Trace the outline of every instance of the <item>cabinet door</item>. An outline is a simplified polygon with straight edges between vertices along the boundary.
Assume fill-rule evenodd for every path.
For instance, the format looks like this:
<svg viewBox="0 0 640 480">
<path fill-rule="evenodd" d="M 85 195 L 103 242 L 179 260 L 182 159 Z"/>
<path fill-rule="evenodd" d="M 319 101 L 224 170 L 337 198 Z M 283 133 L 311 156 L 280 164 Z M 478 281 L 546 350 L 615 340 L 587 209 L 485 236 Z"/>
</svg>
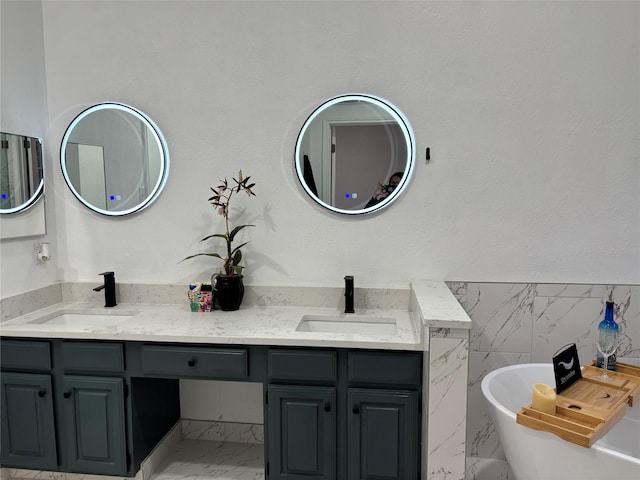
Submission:
<svg viewBox="0 0 640 480">
<path fill-rule="evenodd" d="M 69 470 L 77 472 L 117 475 L 127 474 L 123 379 L 116 378 L 65 376 L 63 381 L 64 387 L 62 400 L 67 435 L 66 444 L 68 452 L 67 461 Z"/>
<path fill-rule="evenodd" d="M 2 415 L 1 461 L 3 466 L 22 467 L 32 469 L 55 470 L 57 466 L 57 461 L 52 392 L 50 375 L 9 373 L 3 373 L 1 379 L 1 403 Z"/>
<path fill-rule="evenodd" d="M 274 479 L 301 480 L 315 479 L 320 480 L 333 480 L 336 476 L 336 440 L 335 387 L 279 386 L 268 386 L 268 436 L 269 478 Z"/>
<path fill-rule="evenodd" d="M 418 392 L 363 389 L 350 389 L 348 394 L 349 404 L 348 445 L 348 464 L 349 480 L 377 479 L 406 480 L 416 479 L 418 474 L 418 459 L 419 433 Z"/>
</svg>

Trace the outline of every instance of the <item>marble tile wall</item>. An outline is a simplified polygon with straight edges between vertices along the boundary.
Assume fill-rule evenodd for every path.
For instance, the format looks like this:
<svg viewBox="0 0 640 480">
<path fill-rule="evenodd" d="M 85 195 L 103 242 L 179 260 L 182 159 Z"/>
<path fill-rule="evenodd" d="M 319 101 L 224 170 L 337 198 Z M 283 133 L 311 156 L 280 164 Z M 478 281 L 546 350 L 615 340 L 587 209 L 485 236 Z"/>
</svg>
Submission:
<svg viewBox="0 0 640 480">
<path fill-rule="evenodd" d="M 425 421 L 427 432 L 425 439 L 427 451 L 423 453 L 423 463 L 424 478 L 430 480 L 444 480 L 465 479 L 465 426 L 467 406 L 466 386 L 468 381 L 468 373 L 467 369 L 469 348 L 469 330 L 442 328 L 430 328 L 425 334 L 425 342 L 429 341 L 428 370 L 428 415 Z"/>
<path fill-rule="evenodd" d="M 604 305 L 607 297 L 612 291 L 615 304 L 615 318 L 620 328 L 621 344 L 617 358 L 635 363 L 640 359 L 640 285 L 575 285 L 541 284 L 467 283 L 465 289 L 458 282 L 450 287 L 473 321 L 470 337 L 466 455 L 475 459 L 504 459 L 504 455 L 481 392 L 481 381 L 488 372 L 507 365 L 534 362 L 548 363 L 556 351 L 568 343 L 577 343 L 581 364 L 589 364 L 595 356 L 595 343 L 598 324 L 604 316 Z M 482 480 L 470 471 L 468 462 L 468 478 Z"/>
</svg>

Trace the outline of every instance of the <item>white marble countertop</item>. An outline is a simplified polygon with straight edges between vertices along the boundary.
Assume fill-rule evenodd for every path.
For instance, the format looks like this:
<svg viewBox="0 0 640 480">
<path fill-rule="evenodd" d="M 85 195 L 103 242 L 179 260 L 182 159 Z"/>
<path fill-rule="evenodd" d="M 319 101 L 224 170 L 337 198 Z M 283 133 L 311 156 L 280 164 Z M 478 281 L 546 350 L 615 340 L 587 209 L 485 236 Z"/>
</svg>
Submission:
<svg viewBox="0 0 640 480">
<path fill-rule="evenodd" d="M 411 282 L 411 303 L 415 305 L 414 309 L 419 320 L 423 327 L 428 328 L 448 328 L 471 329 L 471 319 L 444 282 L 440 281 L 424 280 L 415 280 Z"/>
<path fill-rule="evenodd" d="M 111 308 L 104 308 L 101 304 L 80 302 L 58 303 L 0 323 L 0 334 L 4 337 L 49 338 L 197 343 L 361 348 L 396 350 L 424 350 L 423 328 L 450 328 L 471 329 L 471 320 L 443 281 L 411 281 L 410 304 L 405 311 L 380 308 L 364 309 L 356 308 L 356 313 L 344 315 L 339 309 L 304 306 L 242 306 L 239 311 L 230 312 L 216 311 L 203 313 L 191 313 L 187 304 L 123 303 Z M 364 317 L 393 317 L 396 321 L 396 332 L 391 334 L 376 333 L 365 329 L 357 333 L 321 332 L 296 331 L 297 327 L 303 315 L 324 315 L 335 316 L 342 320 L 354 320 Z M 62 313 L 90 313 L 80 319 L 46 321 Z"/>
<path fill-rule="evenodd" d="M 0 334 L 4 337 L 26 337 L 195 343 L 265 345 L 275 345 L 385 349 L 394 350 L 422 350 L 421 333 L 414 323 L 409 312 L 401 310 L 360 310 L 353 314 L 345 315 L 350 319 L 367 316 L 396 318 L 396 334 L 316 332 L 295 331 L 303 315 L 336 315 L 344 318 L 345 314 L 331 308 L 257 306 L 241 307 L 239 311 L 227 312 L 219 311 L 196 313 L 190 312 L 186 303 L 181 305 L 151 304 L 120 304 L 112 308 L 105 308 L 98 304 L 80 303 L 59 303 L 4 322 L 0 326 Z M 87 317 L 65 321 L 45 321 L 62 313 L 88 313 Z"/>
</svg>

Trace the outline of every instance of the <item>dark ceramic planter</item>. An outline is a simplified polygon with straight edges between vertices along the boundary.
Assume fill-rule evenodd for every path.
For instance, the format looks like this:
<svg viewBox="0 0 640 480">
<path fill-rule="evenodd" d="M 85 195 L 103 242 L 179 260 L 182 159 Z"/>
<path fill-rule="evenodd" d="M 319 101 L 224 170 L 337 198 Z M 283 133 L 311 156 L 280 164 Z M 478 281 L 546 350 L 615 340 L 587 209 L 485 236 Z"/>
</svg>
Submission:
<svg viewBox="0 0 640 480">
<path fill-rule="evenodd" d="M 243 276 L 221 276 L 216 277 L 214 285 L 215 300 L 223 311 L 233 311 L 238 310 L 243 300 L 244 292 Z"/>
</svg>

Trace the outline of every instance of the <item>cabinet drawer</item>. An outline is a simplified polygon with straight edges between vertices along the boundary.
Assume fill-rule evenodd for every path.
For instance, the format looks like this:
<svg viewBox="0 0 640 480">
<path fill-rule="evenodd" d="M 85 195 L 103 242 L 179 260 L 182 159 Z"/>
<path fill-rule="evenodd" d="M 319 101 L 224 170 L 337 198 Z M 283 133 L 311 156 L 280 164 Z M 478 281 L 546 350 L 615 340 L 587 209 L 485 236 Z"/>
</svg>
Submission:
<svg viewBox="0 0 640 480">
<path fill-rule="evenodd" d="M 383 384 L 406 385 L 420 385 L 421 381 L 422 362 L 420 353 L 378 352 L 348 352 L 348 376 L 350 384 Z"/>
<path fill-rule="evenodd" d="M 295 380 L 329 382 L 335 382 L 337 375 L 336 351 L 328 351 L 273 349 L 268 352 L 268 362 L 269 376 L 270 380 Z"/>
<path fill-rule="evenodd" d="M 244 349 L 168 346 L 143 345 L 141 351 L 141 363 L 142 373 L 146 375 L 156 375 L 182 377 L 196 377 L 218 379 L 246 379 L 248 375 L 248 350 Z"/>
<path fill-rule="evenodd" d="M 124 372 L 124 362 L 123 345 L 119 343 L 81 342 L 63 342 L 61 347 L 63 367 L 65 371 L 118 372 Z"/>
<path fill-rule="evenodd" d="M 51 361 L 50 346 L 48 342 L 41 341 L 13 340 L 2 340 L 0 348 L 0 355 L 1 364 L 3 369 L 22 369 L 47 371 L 51 369 Z"/>
</svg>

